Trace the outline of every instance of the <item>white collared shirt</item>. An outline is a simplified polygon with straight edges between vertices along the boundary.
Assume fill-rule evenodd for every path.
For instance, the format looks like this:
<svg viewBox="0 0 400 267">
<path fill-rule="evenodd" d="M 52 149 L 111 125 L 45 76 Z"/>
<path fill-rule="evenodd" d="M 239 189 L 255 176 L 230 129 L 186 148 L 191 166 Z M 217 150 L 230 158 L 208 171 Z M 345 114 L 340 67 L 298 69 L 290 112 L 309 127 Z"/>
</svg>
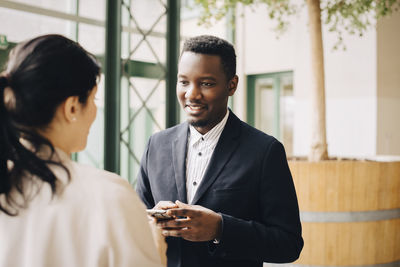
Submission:
<svg viewBox="0 0 400 267">
<path fill-rule="evenodd" d="M 229 110 L 227 110 L 226 114 L 220 122 L 204 135 L 201 135 L 191 124 L 189 127 L 190 131 L 188 135 L 188 148 L 186 160 L 186 181 L 187 197 L 188 203 L 191 203 L 200 184 L 202 180 L 208 165 L 211 157 L 217 144 L 229 116 Z"/>
</svg>

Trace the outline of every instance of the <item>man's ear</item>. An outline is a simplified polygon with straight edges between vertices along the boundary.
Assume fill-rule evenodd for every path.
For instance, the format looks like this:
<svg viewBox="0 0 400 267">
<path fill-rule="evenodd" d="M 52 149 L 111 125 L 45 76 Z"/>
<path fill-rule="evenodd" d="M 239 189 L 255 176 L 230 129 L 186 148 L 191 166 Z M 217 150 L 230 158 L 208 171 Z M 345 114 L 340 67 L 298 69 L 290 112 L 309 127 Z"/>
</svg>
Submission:
<svg viewBox="0 0 400 267">
<path fill-rule="evenodd" d="M 76 121 L 77 119 L 78 112 L 80 108 L 79 97 L 77 96 L 71 96 L 67 98 L 62 105 L 62 112 L 66 121 L 70 123 L 72 123 Z"/>
<path fill-rule="evenodd" d="M 228 87 L 229 91 L 229 96 L 230 96 L 234 95 L 235 91 L 236 91 L 239 79 L 237 75 L 235 75 L 229 82 L 228 84 L 229 88 Z"/>
</svg>

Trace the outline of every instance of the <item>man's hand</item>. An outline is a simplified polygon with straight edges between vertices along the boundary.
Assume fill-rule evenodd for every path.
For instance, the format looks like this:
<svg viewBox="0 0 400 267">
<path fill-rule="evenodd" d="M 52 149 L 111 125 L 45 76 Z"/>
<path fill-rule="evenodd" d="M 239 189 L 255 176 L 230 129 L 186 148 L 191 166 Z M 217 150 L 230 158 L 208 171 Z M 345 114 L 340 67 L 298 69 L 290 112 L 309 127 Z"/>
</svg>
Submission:
<svg viewBox="0 0 400 267">
<path fill-rule="evenodd" d="M 173 208 L 178 208 L 178 205 L 170 201 L 160 201 L 151 209 L 156 210 L 167 210 Z M 153 216 L 148 213 L 148 217 L 150 221 L 154 221 L 154 223 L 157 223 L 158 221 L 165 220 L 171 220 L 168 218 L 163 218 L 155 216 Z"/>
<path fill-rule="evenodd" d="M 174 208 L 178 208 L 178 205 L 170 201 L 160 201 L 152 208 L 155 209 L 162 209 L 164 210 Z"/>
<path fill-rule="evenodd" d="M 167 214 L 168 214 L 178 218 L 174 220 L 162 221 L 158 221 L 157 225 L 163 229 L 161 233 L 165 236 L 181 237 L 190 241 L 209 241 L 220 237 L 221 233 L 221 227 L 222 219 L 221 215 L 211 210 L 201 206 L 185 204 L 179 201 L 176 201 L 177 208 L 168 209 Z"/>
</svg>

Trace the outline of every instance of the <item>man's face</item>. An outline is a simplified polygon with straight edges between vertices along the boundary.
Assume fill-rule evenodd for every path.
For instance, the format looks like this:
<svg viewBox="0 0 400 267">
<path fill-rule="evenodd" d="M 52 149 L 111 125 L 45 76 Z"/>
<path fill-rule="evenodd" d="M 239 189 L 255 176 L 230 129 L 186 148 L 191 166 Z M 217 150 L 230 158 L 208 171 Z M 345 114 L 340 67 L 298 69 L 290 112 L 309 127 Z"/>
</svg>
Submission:
<svg viewBox="0 0 400 267">
<path fill-rule="evenodd" d="M 187 115 L 189 123 L 193 125 L 200 133 L 205 134 L 221 121 L 226 114 L 227 108 L 228 97 L 234 94 L 236 89 L 238 80 L 237 76 L 228 81 L 225 74 L 222 66 L 220 57 L 216 55 L 211 55 L 188 52 L 184 52 L 181 56 L 178 68 L 177 95 L 180 103 Z"/>
</svg>

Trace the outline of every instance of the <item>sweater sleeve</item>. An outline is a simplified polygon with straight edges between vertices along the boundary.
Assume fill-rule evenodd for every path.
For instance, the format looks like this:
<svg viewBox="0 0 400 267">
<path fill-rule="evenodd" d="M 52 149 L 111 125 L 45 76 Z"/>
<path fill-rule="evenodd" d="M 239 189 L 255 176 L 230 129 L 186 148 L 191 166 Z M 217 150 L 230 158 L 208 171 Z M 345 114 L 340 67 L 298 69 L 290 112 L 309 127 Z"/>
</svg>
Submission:
<svg viewBox="0 0 400 267">
<path fill-rule="evenodd" d="M 154 241 L 145 209 L 145 207 L 135 192 L 125 180 L 120 179 L 120 185 L 110 188 L 108 196 L 103 199 L 100 209 L 103 209 L 103 219 L 105 223 L 102 231 L 104 235 L 105 245 L 103 249 L 105 254 L 101 257 L 105 262 L 105 266 L 141 266 L 158 267 L 162 266 L 160 257 Z"/>
</svg>

